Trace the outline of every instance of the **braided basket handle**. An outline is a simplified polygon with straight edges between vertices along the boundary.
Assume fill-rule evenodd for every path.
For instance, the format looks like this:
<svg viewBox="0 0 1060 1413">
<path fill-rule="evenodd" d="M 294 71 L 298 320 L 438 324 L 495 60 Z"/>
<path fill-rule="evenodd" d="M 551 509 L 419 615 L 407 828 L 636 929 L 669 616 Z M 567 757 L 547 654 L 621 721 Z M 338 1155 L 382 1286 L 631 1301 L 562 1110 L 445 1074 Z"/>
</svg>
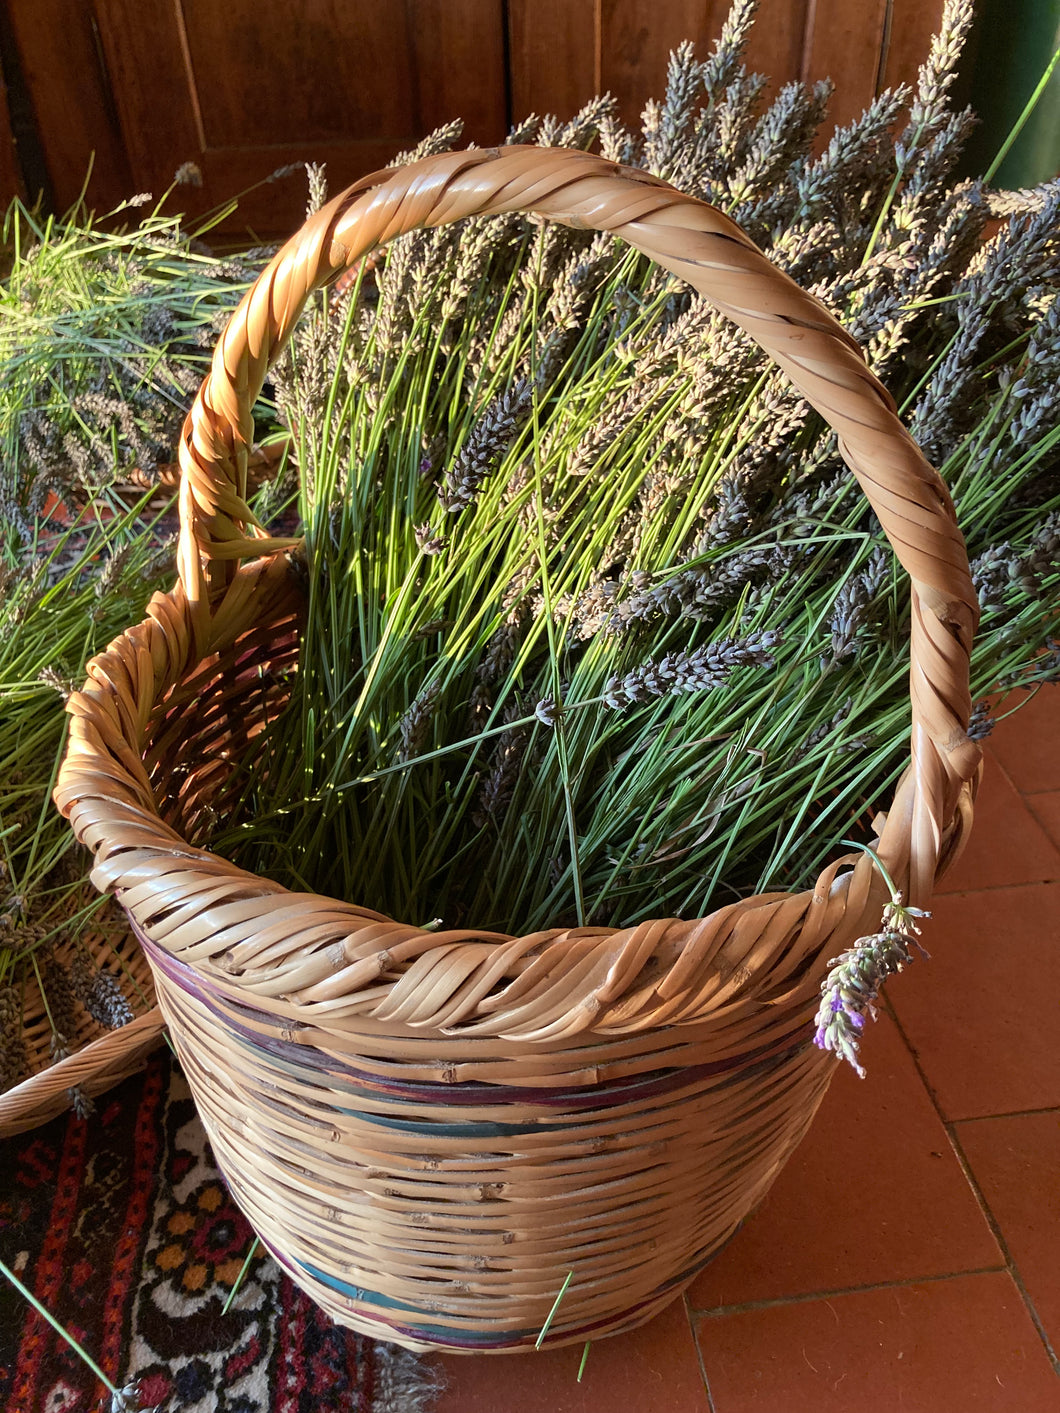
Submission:
<svg viewBox="0 0 1060 1413">
<path fill-rule="evenodd" d="M 246 505 L 247 463 L 254 432 L 251 410 L 266 375 L 311 294 L 361 257 L 401 234 L 482 214 L 531 212 L 580 228 L 614 233 L 686 281 L 754 338 L 838 433 L 839 450 L 866 494 L 911 582 L 912 790 L 902 791 L 901 820 L 892 812 L 888 833 L 902 835 L 911 899 L 930 897 L 943 831 L 954 816 L 962 788 L 975 773 L 981 752 L 966 734 L 970 710 L 969 657 L 978 611 L 964 543 L 947 489 L 899 421 L 893 400 L 867 367 L 859 347 L 824 307 L 773 265 L 729 217 L 650 175 L 582 151 L 514 146 L 441 155 L 363 178 L 314 214 L 273 259 L 231 317 L 184 428 L 179 451 L 181 475 L 178 565 L 197 642 L 206 642 L 212 607 L 240 560 L 278 551 L 299 542 L 266 536 Z"/>
</svg>

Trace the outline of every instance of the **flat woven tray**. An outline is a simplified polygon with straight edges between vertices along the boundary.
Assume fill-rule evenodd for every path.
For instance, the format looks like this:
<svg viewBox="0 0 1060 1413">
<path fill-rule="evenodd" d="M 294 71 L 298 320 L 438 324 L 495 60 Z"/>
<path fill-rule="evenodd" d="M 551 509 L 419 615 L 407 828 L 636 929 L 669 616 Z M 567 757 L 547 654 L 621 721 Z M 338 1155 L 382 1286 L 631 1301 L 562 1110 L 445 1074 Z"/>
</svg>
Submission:
<svg viewBox="0 0 1060 1413">
<path fill-rule="evenodd" d="M 321 209 L 277 255 L 232 317 L 183 431 L 179 583 L 90 665 L 86 686 L 70 699 L 71 737 L 55 798 L 95 857 L 94 882 L 122 902 L 151 963 L 161 1005 L 219 1163 L 238 1202 L 279 1262 L 341 1323 L 415 1347 L 499 1351 L 531 1348 L 562 1285 L 571 1276 L 548 1333 L 550 1344 L 586 1340 L 642 1323 L 680 1291 L 760 1200 L 811 1120 L 837 1061 L 814 1047 L 811 1021 L 828 959 L 878 924 L 886 890 L 865 856 L 837 858 L 807 892 L 746 898 L 701 919 L 659 919 L 633 927 L 557 929 L 514 938 L 476 930 L 425 932 L 344 901 L 293 892 L 234 867 L 205 847 L 211 814 L 242 751 L 281 702 L 287 669 L 296 662 L 301 594 L 287 557 L 296 544 L 257 527 L 245 501 L 253 398 L 310 293 L 396 235 L 474 215 L 523 211 L 620 236 L 692 285 L 762 344 L 831 426 L 911 581 L 911 760 L 880 833 L 878 853 L 910 904 L 927 906 L 938 870 L 958 851 L 969 822 L 981 751 L 968 737 L 968 658 L 978 610 L 949 494 L 899 422 L 892 402 L 834 318 L 775 268 L 725 215 L 648 175 L 579 151 L 511 147 L 446 154 L 362 180 Z"/>
<path fill-rule="evenodd" d="M 156 1003 L 153 980 L 147 959 L 126 927 L 117 933 L 83 935 L 77 942 L 60 942 L 52 949 L 60 965 L 73 961 L 77 953 L 86 949 L 94 964 L 121 977 L 123 989 L 135 1018 L 119 1029 L 108 1030 L 79 1003 L 71 1005 L 75 1028 L 65 1037 L 70 1054 L 56 1061 L 51 1052 L 52 1030 L 36 978 L 27 972 L 22 1003 L 22 1037 L 28 1077 L 0 1094 L 0 1139 L 45 1123 L 71 1107 L 78 1092 L 82 1099 L 92 1099 L 137 1070 L 149 1054 L 163 1039 L 165 1021 Z"/>
</svg>

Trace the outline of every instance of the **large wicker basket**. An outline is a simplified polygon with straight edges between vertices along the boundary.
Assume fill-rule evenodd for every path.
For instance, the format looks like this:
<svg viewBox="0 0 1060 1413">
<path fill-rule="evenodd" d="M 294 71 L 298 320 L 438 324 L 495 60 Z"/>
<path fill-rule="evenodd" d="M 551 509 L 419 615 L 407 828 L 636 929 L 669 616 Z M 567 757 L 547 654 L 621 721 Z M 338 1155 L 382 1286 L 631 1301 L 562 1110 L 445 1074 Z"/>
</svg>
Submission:
<svg viewBox="0 0 1060 1413">
<path fill-rule="evenodd" d="M 426 932 L 341 901 L 292 892 L 236 868 L 198 844 L 234 762 L 279 700 L 297 649 L 301 591 L 288 559 L 294 543 L 258 529 L 245 502 L 252 401 L 310 293 L 395 235 L 473 215 L 521 210 L 619 235 L 694 286 L 758 340 L 838 432 L 839 444 L 911 578 L 912 757 L 880 834 L 878 851 L 910 903 L 926 906 L 937 874 L 959 848 L 968 824 L 981 752 L 968 738 L 968 664 L 977 606 L 949 495 L 898 421 L 893 404 L 836 320 L 771 264 L 728 218 L 651 176 L 581 152 L 513 147 L 448 154 L 363 179 L 317 213 L 274 259 L 232 317 L 183 431 L 179 583 L 90 665 L 87 683 L 70 701 L 71 739 L 55 798 L 95 857 L 94 882 L 122 901 L 153 968 L 158 995 L 216 1156 L 235 1197 L 278 1262 L 342 1324 L 416 1348 L 501 1351 L 531 1347 L 567 1275 L 574 1273 L 547 1334 L 551 1344 L 595 1338 L 645 1322 L 685 1286 L 762 1197 L 811 1121 L 837 1061 L 814 1047 L 811 1021 L 828 958 L 878 923 L 886 892 L 867 857 L 838 858 L 806 893 L 759 895 L 695 920 L 662 919 L 618 931 L 588 926 L 513 938 L 473 930 Z"/>
</svg>

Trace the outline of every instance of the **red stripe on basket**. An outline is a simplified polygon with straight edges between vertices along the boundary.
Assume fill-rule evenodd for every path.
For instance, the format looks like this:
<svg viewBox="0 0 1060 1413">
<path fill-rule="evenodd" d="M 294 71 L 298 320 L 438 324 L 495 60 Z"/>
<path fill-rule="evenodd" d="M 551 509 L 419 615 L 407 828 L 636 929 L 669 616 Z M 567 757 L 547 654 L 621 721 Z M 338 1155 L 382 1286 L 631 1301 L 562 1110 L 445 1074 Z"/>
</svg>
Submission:
<svg viewBox="0 0 1060 1413">
<path fill-rule="evenodd" d="M 65 1275 L 64 1256 L 77 1214 L 84 1171 L 88 1128 L 86 1121 L 67 1122 L 63 1151 L 56 1180 L 56 1190 L 46 1234 L 32 1279 L 27 1275 L 25 1282 L 45 1308 L 53 1308 Z M 14 1408 L 28 1410 L 34 1406 L 44 1359 L 58 1346 L 67 1349 L 60 1337 L 34 1309 L 29 1311 L 24 1329 L 13 1385 Z M 97 1381 L 94 1398 L 103 1397 L 106 1391 Z"/>
<path fill-rule="evenodd" d="M 102 1319 L 103 1338 L 101 1367 L 119 1371 L 127 1343 L 127 1329 L 131 1316 L 131 1299 L 139 1282 L 141 1253 L 148 1236 L 148 1208 L 156 1188 L 160 1147 L 158 1117 L 162 1096 L 162 1068 L 155 1063 L 148 1067 L 135 1125 L 135 1163 L 125 1215 L 111 1268 L 111 1277 Z"/>
<path fill-rule="evenodd" d="M 601 1108 L 630 1100 L 661 1097 L 713 1077 L 785 1060 L 797 1050 L 809 1048 L 812 1038 L 806 1020 L 760 1046 L 718 1060 L 694 1065 L 682 1064 L 607 1081 L 598 1081 L 576 1086 L 534 1087 L 469 1081 L 452 1084 L 419 1080 L 390 1079 L 360 1070 L 313 1045 L 282 1040 L 268 1030 L 276 1026 L 276 1018 L 247 1003 L 237 1001 L 187 963 L 161 950 L 134 927 L 135 932 L 153 965 L 262 1054 L 285 1060 L 307 1075 L 351 1081 L 357 1090 L 347 1096 L 354 1101 L 361 1094 L 386 1096 L 409 1102 L 433 1102 L 448 1107 L 513 1104 L 584 1110 Z"/>
</svg>

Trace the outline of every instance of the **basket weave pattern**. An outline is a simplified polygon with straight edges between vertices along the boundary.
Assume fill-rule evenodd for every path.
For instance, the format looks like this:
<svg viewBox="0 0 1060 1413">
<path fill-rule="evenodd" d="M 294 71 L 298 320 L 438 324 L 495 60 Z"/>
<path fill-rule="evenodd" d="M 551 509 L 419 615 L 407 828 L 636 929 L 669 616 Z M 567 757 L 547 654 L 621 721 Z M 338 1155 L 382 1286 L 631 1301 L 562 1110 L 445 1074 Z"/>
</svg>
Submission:
<svg viewBox="0 0 1060 1413">
<path fill-rule="evenodd" d="M 74 1032 L 65 1036 L 70 1052 L 65 1058 L 56 1060 L 51 1049 L 53 1031 L 37 980 L 28 977 L 22 1005 L 22 1042 L 25 1048 L 28 1077 L 0 1094 L 0 1138 L 5 1138 L 45 1123 L 70 1108 L 75 1090 L 91 1100 L 139 1069 L 152 1049 L 162 1042 L 165 1022 L 156 1002 L 149 962 L 129 931 L 124 928 L 116 935 L 86 934 L 73 941 L 60 941 L 53 950 L 61 965 L 73 961 L 79 951 L 86 951 L 94 964 L 114 973 L 116 964 L 123 977 L 135 1018 L 117 1030 L 106 1030 L 79 1002 L 73 1006 Z"/>
<path fill-rule="evenodd" d="M 826 960 L 876 924 L 887 893 L 867 857 L 837 859 L 807 892 L 747 898 L 699 920 L 662 919 L 619 930 L 586 926 L 514 938 L 470 929 L 429 933 L 342 901 L 288 891 L 201 848 L 240 749 L 262 728 L 296 654 L 300 592 L 287 555 L 297 542 L 268 536 L 246 507 L 252 402 L 310 293 L 398 234 L 479 214 L 524 211 L 618 235 L 691 284 L 756 339 L 828 421 L 911 580 L 911 761 L 881 829 L 878 852 L 910 903 L 926 906 L 937 874 L 959 849 L 970 821 L 981 751 L 968 737 L 968 658 L 978 611 L 952 503 L 851 339 L 822 307 L 775 268 L 726 216 L 652 177 L 582 152 L 515 147 L 448 154 L 362 180 L 317 212 L 274 259 L 233 316 L 182 433 L 178 584 L 89 666 L 88 682 L 70 701 L 71 736 L 55 799 L 95 858 L 93 881 L 120 899 L 151 963 L 160 1001 L 218 1160 L 235 1196 L 274 1255 L 338 1321 L 419 1348 L 506 1350 L 531 1346 L 568 1272 L 574 1274 L 550 1328 L 549 1343 L 577 1341 L 640 1324 L 673 1298 L 761 1198 L 814 1115 L 836 1061 L 813 1047 L 811 1021 Z"/>
</svg>

